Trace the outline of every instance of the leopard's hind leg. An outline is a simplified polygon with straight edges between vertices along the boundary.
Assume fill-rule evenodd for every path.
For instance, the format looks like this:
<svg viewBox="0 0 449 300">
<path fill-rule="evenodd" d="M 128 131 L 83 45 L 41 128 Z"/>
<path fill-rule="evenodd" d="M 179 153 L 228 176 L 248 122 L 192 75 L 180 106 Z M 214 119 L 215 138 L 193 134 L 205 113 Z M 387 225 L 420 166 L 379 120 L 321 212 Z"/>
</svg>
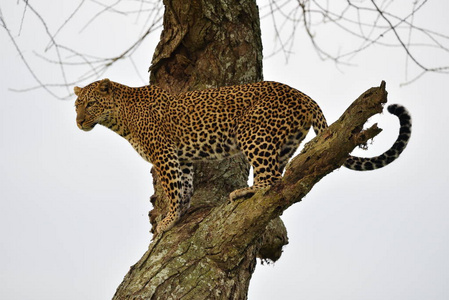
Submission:
<svg viewBox="0 0 449 300">
<path fill-rule="evenodd" d="M 308 122 L 301 127 L 299 126 L 285 130 L 281 130 L 272 126 L 270 131 L 261 126 L 241 126 L 238 136 L 239 146 L 254 169 L 254 182 L 253 186 L 233 191 L 230 195 L 230 200 L 233 201 L 239 198 L 247 197 L 251 196 L 260 189 L 271 186 L 277 181 L 281 179 L 283 171 L 290 158 L 291 158 L 306 135 L 310 127 Z M 292 124 L 295 120 L 290 120 Z"/>
<path fill-rule="evenodd" d="M 253 168 L 254 176 L 254 184 L 249 187 L 236 190 L 230 194 L 230 200 L 233 201 L 239 198 L 247 197 L 251 196 L 260 189 L 273 185 L 278 180 L 281 178 L 279 159 L 279 145 L 284 138 L 274 138 L 272 133 L 260 126 L 241 126 L 237 135 L 238 144 L 240 148 Z"/>
<path fill-rule="evenodd" d="M 279 169 L 281 173 L 283 172 L 287 164 L 296 151 L 299 146 L 304 139 L 307 134 L 308 130 L 308 128 L 306 128 L 289 135 L 280 150 L 279 159 L 279 165 L 280 165 Z"/>
<path fill-rule="evenodd" d="M 254 174 L 254 184 L 249 187 L 236 190 L 230 193 L 230 200 L 234 201 L 240 198 L 249 197 L 256 193 L 259 190 L 266 187 L 272 186 L 275 182 L 281 178 L 281 174 L 279 171 L 279 163 L 277 158 L 273 155 L 270 157 L 265 158 L 257 157 L 253 159 L 249 159 L 250 164 L 253 166 Z"/>
</svg>

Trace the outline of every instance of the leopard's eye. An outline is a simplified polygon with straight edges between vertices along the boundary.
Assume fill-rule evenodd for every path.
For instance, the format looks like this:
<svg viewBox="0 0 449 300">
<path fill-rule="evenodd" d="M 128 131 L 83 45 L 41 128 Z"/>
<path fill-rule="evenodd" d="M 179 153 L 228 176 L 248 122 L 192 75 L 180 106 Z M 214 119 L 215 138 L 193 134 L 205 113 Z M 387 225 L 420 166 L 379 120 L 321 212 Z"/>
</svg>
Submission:
<svg viewBox="0 0 449 300">
<path fill-rule="evenodd" d="M 94 105 L 95 103 L 93 100 L 92 102 L 88 102 L 86 105 L 86 108 L 88 108 Z"/>
</svg>

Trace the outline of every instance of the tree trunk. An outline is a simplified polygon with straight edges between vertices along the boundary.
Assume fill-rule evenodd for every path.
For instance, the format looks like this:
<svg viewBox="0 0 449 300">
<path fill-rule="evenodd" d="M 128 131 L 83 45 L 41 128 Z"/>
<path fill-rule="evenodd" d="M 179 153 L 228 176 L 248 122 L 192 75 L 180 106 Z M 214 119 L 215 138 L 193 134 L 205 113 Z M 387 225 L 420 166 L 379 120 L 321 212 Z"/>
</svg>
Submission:
<svg viewBox="0 0 449 300">
<path fill-rule="evenodd" d="M 373 88 L 359 98 L 348 110 L 337 123 L 311 142 L 299 156 L 295 158 L 287 169 L 284 178 L 272 188 L 258 193 L 250 199 L 228 203 L 229 193 L 246 185 L 249 167 L 244 158 L 240 156 L 222 161 L 202 162 L 195 165 L 194 192 L 191 208 L 171 230 L 155 238 L 142 258 L 131 268 L 116 292 L 114 299 L 246 299 L 250 279 L 255 267 L 257 256 L 263 259 L 277 260 L 287 242 L 286 230 L 278 216 L 292 204 L 301 200 L 321 178 L 342 164 L 353 148 L 371 138 L 379 132 L 375 127 L 360 133 L 361 128 L 369 116 L 382 111 L 381 103 L 386 101 L 385 85 L 380 88 Z M 165 0 L 164 29 L 152 61 L 150 82 L 174 93 L 190 90 L 252 82 L 262 80 L 262 50 L 258 10 L 255 1 L 209 0 L 184 1 L 180 0 Z M 154 171 L 155 194 L 151 198 L 154 208 L 149 214 L 153 227 L 163 218 L 167 203 Z"/>
</svg>

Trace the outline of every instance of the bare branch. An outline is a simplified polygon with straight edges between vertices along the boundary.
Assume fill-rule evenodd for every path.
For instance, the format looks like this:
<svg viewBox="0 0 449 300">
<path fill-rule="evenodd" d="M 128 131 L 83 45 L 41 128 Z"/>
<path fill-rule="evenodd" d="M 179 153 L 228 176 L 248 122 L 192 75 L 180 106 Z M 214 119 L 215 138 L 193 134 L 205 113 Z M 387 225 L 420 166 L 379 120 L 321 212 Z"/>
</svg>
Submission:
<svg viewBox="0 0 449 300">
<path fill-rule="evenodd" d="M 263 17 L 271 15 L 271 20 L 276 31 L 276 37 L 275 41 L 280 47 L 275 46 L 273 56 L 277 52 L 283 52 L 287 60 L 293 48 L 286 47 L 301 25 L 320 59 L 334 61 L 337 65 L 350 65 L 350 61 L 358 54 L 374 45 L 404 49 L 406 54 L 406 73 L 415 72 L 408 67 L 410 61 L 425 73 L 431 72 L 442 73 L 449 73 L 449 66 L 428 66 L 423 62 L 424 58 L 418 57 L 415 53 L 414 48 L 425 48 L 449 53 L 449 36 L 443 33 L 430 30 L 416 24 L 415 15 L 429 2 L 425 0 L 414 1 L 409 11 L 402 9 L 399 13 L 395 14 L 394 1 L 386 0 L 379 4 L 372 0 L 368 2 L 360 1 L 334 1 L 306 0 L 284 1 L 278 4 L 273 0 L 269 0 L 269 6 L 262 6 L 262 11 L 269 9 L 268 13 L 262 13 Z M 347 45 L 354 45 L 354 39 L 360 42 L 358 46 L 351 46 L 341 50 L 327 42 L 328 30 L 335 30 L 346 33 L 346 38 L 351 41 Z M 295 7 L 301 8 L 301 15 L 297 17 L 292 17 Z M 280 30 L 280 25 L 291 28 L 290 30 Z M 419 75 L 415 76 L 412 82 L 423 75 L 419 70 Z M 285 26 L 287 21 L 291 26 Z"/>
<path fill-rule="evenodd" d="M 23 11 L 21 20 L 20 25 L 19 32 L 19 36 L 22 30 L 23 24 L 25 17 L 25 16 L 27 9 L 27 7 L 29 6 L 25 5 Z M 28 2 L 27 0 L 26 2 Z"/>
<path fill-rule="evenodd" d="M 6 31 L 12 43 L 16 49 L 21 59 L 28 70 L 32 76 L 36 81 L 39 85 L 39 87 L 44 89 L 45 90 L 54 97 L 59 99 L 63 99 L 54 93 L 43 83 L 41 81 L 37 75 L 35 73 L 25 57 L 8 27 L 3 16 L 3 14 L 1 8 L 0 9 L 0 21 L 2 26 Z"/>
<path fill-rule="evenodd" d="M 108 6 L 105 5 L 99 2 L 95 1 L 92 0 L 92 2 L 99 4 L 104 7 L 103 8 L 103 9 L 95 14 L 85 25 L 81 28 L 80 33 L 84 31 L 92 22 L 105 12 L 110 11 L 120 14 L 125 14 L 122 12 L 118 11 L 112 8 L 121 2 L 121 0 L 118 0 L 112 4 Z"/>
<path fill-rule="evenodd" d="M 58 34 L 70 21 L 80 9 L 83 5 L 85 2 L 85 0 L 82 0 L 79 5 L 75 8 L 71 14 L 59 28 L 56 32 L 52 37 L 53 41 L 55 39 Z M 52 44 L 50 42 L 49 44 L 45 49 L 45 51 L 49 50 Z"/>
<path fill-rule="evenodd" d="M 409 49 L 402 40 L 396 29 L 396 26 L 392 24 L 390 20 L 386 17 L 382 10 L 378 7 L 375 1 L 371 0 L 371 1 L 375 7 L 381 17 L 389 24 L 391 29 L 395 35 L 397 39 L 406 52 L 408 57 L 414 61 L 417 65 L 425 71 L 431 70 L 427 68 L 420 63 L 411 53 Z"/>
<path fill-rule="evenodd" d="M 81 0 L 59 26 L 53 32 L 50 26 L 42 16 L 37 8 L 37 4 L 30 5 L 29 0 L 22 0 L 24 7 L 19 29 L 19 37 L 14 37 L 10 28 L 6 26 L 6 22 L 2 16 L 1 25 L 6 31 L 22 60 L 32 76 L 37 81 L 37 86 L 11 90 L 23 92 L 42 88 L 58 99 L 64 99 L 71 95 L 71 86 L 101 76 L 118 61 L 129 59 L 130 64 L 133 65 L 132 57 L 135 52 L 151 33 L 158 31 L 161 27 L 163 4 L 158 0 L 140 1 L 133 1 L 132 6 L 128 2 L 120 7 L 118 6 L 125 1 L 118 0 L 111 4 L 104 4 L 98 0 L 92 1 Z M 79 47 L 66 44 L 67 37 L 62 34 L 70 26 L 77 26 L 75 18 L 84 7 L 93 4 L 102 7 L 99 11 L 83 25 L 79 29 L 80 34 L 100 16 L 106 13 L 118 14 L 127 17 L 136 15 L 138 19 L 142 14 L 146 14 L 141 33 L 138 38 L 129 45 L 125 45 L 118 55 L 111 57 L 99 57 L 80 51 Z M 35 58 L 58 68 L 60 82 L 48 83 L 44 82 L 43 76 L 38 74 L 32 60 L 21 47 L 19 41 L 22 30 L 26 28 L 25 17 L 31 16 L 29 12 L 36 17 L 49 41 L 42 52 L 36 48 L 31 51 Z M 64 89 L 63 96 L 57 96 L 61 89 Z M 41 32 L 33 28 L 37 35 Z M 85 70 L 79 74 L 80 69 Z M 74 73 L 76 67 L 78 71 Z"/>
<path fill-rule="evenodd" d="M 3 25 L 25 65 L 40 87 L 48 91 L 54 96 L 56 89 L 64 88 L 64 94 L 71 93 L 71 85 L 99 77 L 120 61 L 128 59 L 131 67 L 135 69 L 133 56 L 150 34 L 159 30 L 161 26 L 163 5 L 161 1 L 155 0 L 115 1 L 111 4 L 104 3 L 100 0 L 80 0 L 73 10 L 56 29 L 52 30 L 37 9 L 38 3 L 31 5 L 28 0 L 17 2 L 24 5 L 18 31 L 18 37 L 14 37 L 2 18 Z M 337 67 L 353 65 L 352 61 L 358 54 L 375 45 L 402 49 L 405 53 L 405 85 L 414 82 L 429 72 L 449 74 L 449 65 L 429 65 L 416 49 L 449 53 L 449 35 L 444 32 L 437 32 L 418 25 L 415 16 L 428 2 L 427 0 L 415 0 L 409 9 L 395 12 L 393 0 L 376 1 L 372 0 L 368 1 L 286 0 L 266 0 L 260 4 L 262 18 L 273 24 L 274 40 L 272 51 L 267 58 L 282 52 L 287 62 L 294 49 L 298 35 L 303 34 L 310 42 L 320 59 L 334 61 Z M 136 23 L 142 23 L 140 33 L 132 43 L 125 45 L 111 57 L 98 57 L 64 41 L 64 33 L 70 26 L 79 26 L 79 34 L 84 33 L 102 16 L 107 14 L 119 15 Z M 26 25 L 25 21 L 30 15 L 35 16 L 43 28 L 43 32 L 33 29 L 38 34 L 43 34 L 50 40 L 42 52 L 32 48 L 31 52 L 37 58 L 58 68 L 60 83 L 47 84 L 34 68 L 31 60 L 25 53 L 18 42 Z M 89 11 L 93 11 L 93 15 L 84 24 L 76 24 L 76 20 L 82 9 L 88 5 L 95 6 L 97 11 L 89 7 Z M 327 38 L 329 30 L 343 33 L 342 37 L 350 42 L 342 41 L 341 45 L 330 44 Z"/>
</svg>

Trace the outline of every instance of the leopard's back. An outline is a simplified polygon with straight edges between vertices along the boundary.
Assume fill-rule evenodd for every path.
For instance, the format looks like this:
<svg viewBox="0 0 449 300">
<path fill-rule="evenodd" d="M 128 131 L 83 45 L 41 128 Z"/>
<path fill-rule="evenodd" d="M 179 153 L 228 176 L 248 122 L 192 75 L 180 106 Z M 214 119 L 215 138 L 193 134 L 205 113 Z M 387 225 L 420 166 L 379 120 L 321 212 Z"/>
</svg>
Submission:
<svg viewBox="0 0 449 300">
<path fill-rule="evenodd" d="M 180 159 L 192 160 L 205 159 L 220 159 L 240 152 L 242 144 L 237 138 L 238 128 L 243 126 L 260 127 L 265 127 L 267 132 L 275 133 L 277 127 L 288 133 L 287 126 L 294 127 L 304 126 L 310 127 L 311 120 L 301 110 L 306 111 L 310 106 L 311 99 L 300 92 L 286 85 L 275 82 L 260 82 L 256 83 L 183 93 L 173 97 L 173 104 L 170 108 L 170 113 L 178 144 Z M 244 137 L 240 131 L 240 138 L 252 139 L 256 142 L 261 140 L 254 136 Z"/>
</svg>

